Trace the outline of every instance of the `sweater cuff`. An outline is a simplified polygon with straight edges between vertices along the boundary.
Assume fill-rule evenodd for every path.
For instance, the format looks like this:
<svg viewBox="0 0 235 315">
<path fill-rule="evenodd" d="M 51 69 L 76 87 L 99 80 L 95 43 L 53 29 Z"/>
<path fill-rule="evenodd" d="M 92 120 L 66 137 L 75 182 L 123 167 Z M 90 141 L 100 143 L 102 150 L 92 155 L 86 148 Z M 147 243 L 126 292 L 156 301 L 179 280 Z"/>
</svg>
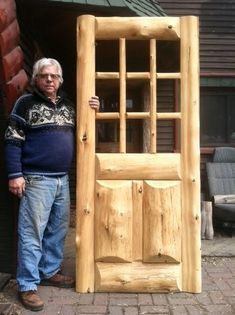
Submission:
<svg viewBox="0 0 235 315">
<path fill-rule="evenodd" d="M 19 172 L 19 173 L 10 174 L 8 175 L 8 179 L 15 179 L 16 178 L 23 177 L 23 173 Z"/>
</svg>

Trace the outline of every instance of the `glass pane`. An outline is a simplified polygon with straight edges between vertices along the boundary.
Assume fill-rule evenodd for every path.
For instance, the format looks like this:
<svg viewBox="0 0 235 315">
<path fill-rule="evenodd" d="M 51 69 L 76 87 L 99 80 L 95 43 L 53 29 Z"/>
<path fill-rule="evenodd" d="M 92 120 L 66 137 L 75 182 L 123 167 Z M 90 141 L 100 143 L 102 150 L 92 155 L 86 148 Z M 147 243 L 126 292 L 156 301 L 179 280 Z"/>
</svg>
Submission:
<svg viewBox="0 0 235 315">
<path fill-rule="evenodd" d="M 229 96 L 228 99 L 229 102 L 227 103 L 229 104 L 228 107 L 228 141 L 234 143 L 235 141 L 235 95 L 233 96 Z"/>
<path fill-rule="evenodd" d="M 97 124 L 97 128 L 98 134 L 97 132 L 98 138 L 98 142 L 118 142 L 119 140 L 119 127 L 117 122 L 115 121 L 111 121 L 113 122 L 98 122 Z"/>
<path fill-rule="evenodd" d="M 227 121 L 226 123 L 227 117 L 227 104 L 225 95 L 205 95 L 201 97 L 201 109 L 200 113 L 201 133 L 201 144 L 216 144 L 223 143 L 227 141 L 227 134 L 226 129 Z"/>
<path fill-rule="evenodd" d="M 127 40 L 126 43 L 126 71 L 129 72 L 145 72 L 149 71 L 149 62 L 150 64 L 149 57 L 149 40 Z"/>
<path fill-rule="evenodd" d="M 160 72 L 179 72 L 180 70 L 180 41 L 157 41 L 157 71 Z"/>
<path fill-rule="evenodd" d="M 142 153 L 143 151 L 142 147 L 143 137 L 143 121 L 141 120 L 127 120 L 126 131 L 126 149 L 127 153 Z"/>
<path fill-rule="evenodd" d="M 157 127 L 157 151 L 160 152 L 174 152 L 175 146 L 176 146 L 175 141 L 175 136 L 174 132 L 175 130 L 174 125 L 174 121 L 170 120 L 158 120 Z M 178 148 L 179 150 L 179 146 L 178 144 Z"/>
<path fill-rule="evenodd" d="M 97 41 L 96 42 L 96 71 L 99 72 L 106 72 L 104 71 L 113 72 L 118 72 L 119 70 L 119 41 L 111 40 L 108 41 L 104 40 L 99 40 Z"/>
</svg>

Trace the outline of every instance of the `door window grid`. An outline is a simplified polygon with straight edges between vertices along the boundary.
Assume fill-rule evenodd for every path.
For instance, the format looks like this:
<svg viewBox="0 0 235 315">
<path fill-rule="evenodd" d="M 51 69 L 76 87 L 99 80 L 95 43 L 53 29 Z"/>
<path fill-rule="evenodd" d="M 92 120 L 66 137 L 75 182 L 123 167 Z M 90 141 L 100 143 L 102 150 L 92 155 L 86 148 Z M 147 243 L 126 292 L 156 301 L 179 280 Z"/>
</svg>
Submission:
<svg viewBox="0 0 235 315">
<path fill-rule="evenodd" d="M 156 39 L 149 39 L 149 58 L 150 72 L 126 72 L 126 38 L 119 38 L 119 72 L 96 72 L 96 79 L 99 80 L 106 79 L 115 80 L 119 80 L 119 112 L 104 112 L 96 113 L 96 120 L 119 120 L 119 153 L 126 153 L 126 140 L 127 136 L 126 132 L 127 124 L 126 120 L 135 119 L 147 119 L 150 123 L 150 128 L 149 132 L 150 138 L 150 147 L 149 149 L 150 153 L 157 153 L 157 120 L 181 120 L 181 112 L 157 112 L 157 79 L 170 79 L 177 80 L 181 78 L 181 74 L 179 72 L 165 73 L 157 73 L 157 51 L 156 47 L 157 43 Z M 127 94 L 126 90 L 127 86 L 127 79 L 136 80 L 134 79 L 143 80 L 148 80 L 150 92 L 149 111 L 141 112 L 130 112 L 126 111 L 127 107 Z"/>
</svg>

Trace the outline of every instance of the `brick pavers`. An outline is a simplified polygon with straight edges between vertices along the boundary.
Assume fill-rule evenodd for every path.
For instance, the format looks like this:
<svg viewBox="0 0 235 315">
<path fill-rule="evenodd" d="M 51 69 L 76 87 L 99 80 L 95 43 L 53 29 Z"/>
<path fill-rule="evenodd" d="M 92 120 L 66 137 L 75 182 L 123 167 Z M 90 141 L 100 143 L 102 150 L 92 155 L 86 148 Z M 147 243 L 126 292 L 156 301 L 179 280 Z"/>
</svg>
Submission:
<svg viewBox="0 0 235 315">
<path fill-rule="evenodd" d="M 39 287 L 39 293 L 45 303 L 45 309 L 37 314 L 52 315 L 102 315 L 106 314 L 115 315 L 148 315 L 152 314 L 185 315 L 211 315 L 235 315 L 235 257 L 217 257 L 206 257 L 202 259 L 202 292 L 199 294 L 194 294 L 182 292 L 178 293 L 137 294 L 133 293 L 102 293 L 80 294 L 71 289 L 61 289 L 50 287 Z M 17 313 L 8 315 L 30 315 L 35 313 L 23 309 L 17 300 L 16 282 L 12 279 L 0 294 L 0 300 L 15 304 L 18 308 Z"/>
</svg>

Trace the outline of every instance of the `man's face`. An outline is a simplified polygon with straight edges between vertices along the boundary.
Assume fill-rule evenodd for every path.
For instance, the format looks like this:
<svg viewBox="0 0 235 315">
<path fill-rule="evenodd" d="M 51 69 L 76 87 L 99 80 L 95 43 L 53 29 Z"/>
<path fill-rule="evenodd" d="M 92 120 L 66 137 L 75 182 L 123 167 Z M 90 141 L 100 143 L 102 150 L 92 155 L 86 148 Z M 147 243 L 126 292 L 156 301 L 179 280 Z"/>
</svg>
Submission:
<svg viewBox="0 0 235 315">
<path fill-rule="evenodd" d="M 59 79 L 60 79 L 57 68 L 56 66 L 44 66 L 41 71 L 37 76 L 35 79 L 35 83 L 39 90 L 40 90 L 47 96 L 52 98 L 56 96 L 57 92 L 58 88 L 59 90 L 60 83 Z"/>
</svg>

